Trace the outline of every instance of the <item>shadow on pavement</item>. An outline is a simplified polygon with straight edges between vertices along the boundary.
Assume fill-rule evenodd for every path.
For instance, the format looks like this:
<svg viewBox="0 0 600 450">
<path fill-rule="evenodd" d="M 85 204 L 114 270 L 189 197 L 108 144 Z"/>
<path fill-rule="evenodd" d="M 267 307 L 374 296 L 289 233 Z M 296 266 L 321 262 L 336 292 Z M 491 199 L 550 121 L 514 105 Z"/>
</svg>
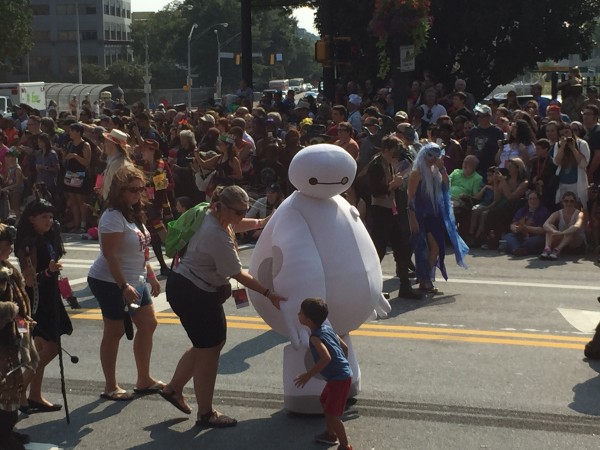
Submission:
<svg viewBox="0 0 600 450">
<path fill-rule="evenodd" d="M 219 374 L 234 374 L 241 373 L 249 369 L 250 365 L 247 360 L 253 357 L 264 353 L 276 346 L 288 342 L 288 339 L 271 330 L 246 341 L 240 343 L 221 355 L 219 365 Z"/>
<path fill-rule="evenodd" d="M 406 313 L 423 308 L 431 307 L 454 303 L 456 302 L 455 295 L 445 295 L 441 295 L 431 296 L 432 295 L 423 296 L 423 299 L 419 300 L 412 300 L 399 297 L 389 299 L 392 310 L 388 314 L 388 318 L 393 318 Z"/>
<path fill-rule="evenodd" d="M 117 415 L 128 405 L 133 402 L 109 402 L 99 399 L 80 407 L 70 411 L 70 425 L 66 424 L 64 411 L 57 413 L 57 419 L 27 427 L 27 421 L 26 416 L 21 415 L 19 419 L 18 430 L 30 435 L 33 441 L 38 441 L 55 442 L 59 447 L 68 449 L 75 448 L 80 444 L 84 437 L 93 432 L 93 429 L 89 425 Z M 103 409 L 99 407 L 106 405 Z"/>
<path fill-rule="evenodd" d="M 195 427 L 190 420 L 190 430 L 180 432 L 170 429 L 170 426 L 176 424 L 179 420 L 171 420 L 147 426 L 143 429 L 149 432 L 153 442 L 131 447 L 131 449 L 162 449 L 171 448 L 186 449 L 191 448 L 218 449 L 243 449 L 247 448 L 260 449 L 269 449 L 304 450 L 313 447 L 313 436 L 322 432 L 325 426 L 324 417 L 316 415 L 297 415 L 281 410 L 266 418 L 246 420 L 238 422 L 237 426 L 227 429 L 204 429 Z"/>
<path fill-rule="evenodd" d="M 584 361 L 594 370 L 598 373 L 598 375 L 582 383 L 575 385 L 572 390 L 574 394 L 572 403 L 569 404 L 569 408 L 580 413 L 595 416 L 600 416 L 600 361 L 596 360 L 584 359 Z"/>
</svg>

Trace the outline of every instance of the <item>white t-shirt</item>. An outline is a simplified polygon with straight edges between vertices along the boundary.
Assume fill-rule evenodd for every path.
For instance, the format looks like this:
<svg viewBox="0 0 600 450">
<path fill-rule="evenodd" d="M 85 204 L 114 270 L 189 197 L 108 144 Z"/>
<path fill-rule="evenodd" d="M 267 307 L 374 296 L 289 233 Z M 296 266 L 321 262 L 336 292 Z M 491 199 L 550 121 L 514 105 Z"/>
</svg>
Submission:
<svg viewBox="0 0 600 450">
<path fill-rule="evenodd" d="M 175 272 L 185 277 L 201 289 L 210 292 L 216 292 L 216 287 L 226 284 L 231 276 L 239 274 L 243 268 L 231 237 L 214 216 L 209 211 L 202 224 L 189 241 L 187 250 Z"/>
<path fill-rule="evenodd" d="M 102 235 L 105 233 L 123 233 L 122 239 L 117 251 L 117 256 L 120 263 L 122 272 L 126 282 L 134 286 L 139 282 L 139 277 L 142 276 L 146 277 L 146 263 L 149 257 L 149 247 L 151 236 L 144 225 L 141 231 L 136 224 L 128 222 L 120 211 L 113 209 L 107 209 L 102 215 L 99 222 L 99 235 L 100 247 L 102 250 Z M 102 251 L 92 265 L 89 272 L 89 277 L 108 282 L 116 282 L 110 271 L 108 262 Z"/>
</svg>

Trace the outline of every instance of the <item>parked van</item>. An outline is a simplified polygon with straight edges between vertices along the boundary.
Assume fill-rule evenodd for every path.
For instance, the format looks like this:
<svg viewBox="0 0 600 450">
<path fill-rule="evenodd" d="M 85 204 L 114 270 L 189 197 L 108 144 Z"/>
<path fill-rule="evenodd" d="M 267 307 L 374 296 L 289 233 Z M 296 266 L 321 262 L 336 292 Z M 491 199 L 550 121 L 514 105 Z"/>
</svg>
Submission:
<svg viewBox="0 0 600 450">
<path fill-rule="evenodd" d="M 293 78 L 289 80 L 289 83 L 290 89 L 294 90 L 295 93 L 298 93 L 303 92 L 303 88 L 304 80 L 303 78 Z"/>
<path fill-rule="evenodd" d="M 269 89 L 275 89 L 273 90 L 281 91 L 285 94 L 290 88 L 290 81 L 287 79 L 283 79 L 281 80 L 270 80 L 269 83 Z"/>
</svg>

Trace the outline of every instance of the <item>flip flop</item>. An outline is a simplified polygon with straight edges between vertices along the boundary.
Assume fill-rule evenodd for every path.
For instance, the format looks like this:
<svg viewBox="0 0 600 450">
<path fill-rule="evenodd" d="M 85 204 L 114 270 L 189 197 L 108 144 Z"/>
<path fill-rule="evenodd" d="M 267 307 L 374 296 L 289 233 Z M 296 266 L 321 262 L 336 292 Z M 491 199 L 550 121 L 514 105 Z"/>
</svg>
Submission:
<svg viewBox="0 0 600 450">
<path fill-rule="evenodd" d="M 165 383 L 161 381 L 157 381 L 157 382 L 150 386 L 145 388 L 140 388 L 134 387 L 133 391 L 137 394 L 142 395 L 154 394 L 158 393 L 163 389 L 166 387 L 166 383 Z"/>
<path fill-rule="evenodd" d="M 122 389 L 118 389 L 108 393 L 102 393 L 99 397 L 106 400 L 115 401 L 128 401 L 133 400 L 133 398 L 126 390 Z"/>
<path fill-rule="evenodd" d="M 191 414 L 191 408 L 186 404 L 184 399 L 184 403 L 179 403 L 176 392 L 174 391 L 170 393 L 165 393 L 163 390 L 159 391 L 159 395 L 170 403 L 183 413 L 187 414 Z"/>
</svg>

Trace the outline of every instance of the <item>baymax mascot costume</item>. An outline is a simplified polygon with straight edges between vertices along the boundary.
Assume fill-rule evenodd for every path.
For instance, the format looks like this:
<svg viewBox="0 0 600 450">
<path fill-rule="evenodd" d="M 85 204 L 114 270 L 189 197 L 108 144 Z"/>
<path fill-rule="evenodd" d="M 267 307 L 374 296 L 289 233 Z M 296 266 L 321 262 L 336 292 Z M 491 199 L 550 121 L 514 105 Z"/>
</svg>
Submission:
<svg viewBox="0 0 600 450">
<path fill-rule="evenodd" d="M 349 346 L 349 360 L 354 374 L 351 395 L 356 395 L 360 389 L 360 370 L 353 351 L 349 333 L 371 318 L 386 316 L 391 307 L 382 294 L 382 277 L 379 259 L 371 239 L 360 218 L 358 210 L 339 195 L 349 188 L 356 174 L 356 162 L 343 148 L 329 144 L 317 144 L 305 148 L 294 157 L 289 168 L 289 179 L 298 190 L 286 199 L 275 212 L 262 233 L 252 254 L 249 271 L 264 284 L 287 298 L 281 305 L 281 310 L 276 309 L 267 298 L 253 291 L 249 291 L 250 300 L 259 314 L 274 330 L 290 339 L 291 343 L 284 347 L 284 407 L 290 411 L 310 414 L 323 412 L 319 398 L 325 382 L 319 377 L 312 378 L 303 389 L 295 388 L 293 378 L 314 365 L 309 349 L 309 329 L 299 324 L 298 315 L 302 301 L 310 297 L 320 297 L 328 304 L 329 320 L 333 328 Z"/>
</svg>

